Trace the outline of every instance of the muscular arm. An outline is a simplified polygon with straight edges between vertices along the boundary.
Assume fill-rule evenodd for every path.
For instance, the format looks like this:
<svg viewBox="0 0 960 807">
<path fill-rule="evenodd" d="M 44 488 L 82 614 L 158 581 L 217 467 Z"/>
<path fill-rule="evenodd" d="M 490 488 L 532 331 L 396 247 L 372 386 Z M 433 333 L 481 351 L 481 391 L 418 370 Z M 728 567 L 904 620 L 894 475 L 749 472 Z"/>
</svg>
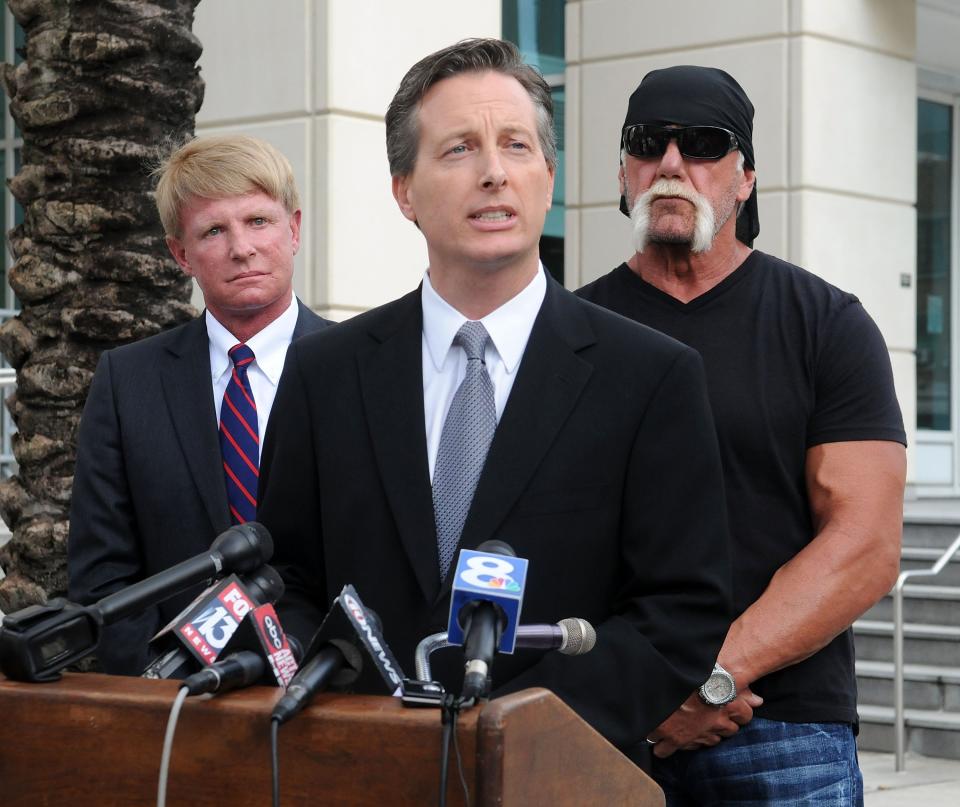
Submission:
<svg viewBox="0 0 960 807">
<path fill-rule="evenodd" d="M 905 448 L 898 443 L 882 441 L 824 443 L 807 450 L 806 477 L 810 507 L 816 533 L 814 540 L 776 572 L 764 593 L 732 624 L 719 655 L 719 662 L 734 675 L 740 691 L 765 675 L 798 662 L 816 653 L 890 590 L 898 574 L 902 525 L 902 506 L 906 467 Z M 747 691 L 724 709 L 713 709 L 698 702 L 695 695 L 651 735 L 653 739 L 662 738 L 654 753 L 666 757 L 679 748 L 713 744 L 748 722 L 760 700 Z"/>
<path fill-rule="evenodd" d="M 806 659 L 822 648 L 890 590 L 898 574 L 902 526 L 902 507 L 906 468 L 905 448 L 898 443 L 883 441 L 829 443 L 815 446 L 807 451 L 806 474 L 809 502 L 817 537 L 777 572 L 760 598 L 733 623 L 720 653 L 720 663 L 733 673 L 739 684 L 748 685 L 764 675 Z"/>
</svg>

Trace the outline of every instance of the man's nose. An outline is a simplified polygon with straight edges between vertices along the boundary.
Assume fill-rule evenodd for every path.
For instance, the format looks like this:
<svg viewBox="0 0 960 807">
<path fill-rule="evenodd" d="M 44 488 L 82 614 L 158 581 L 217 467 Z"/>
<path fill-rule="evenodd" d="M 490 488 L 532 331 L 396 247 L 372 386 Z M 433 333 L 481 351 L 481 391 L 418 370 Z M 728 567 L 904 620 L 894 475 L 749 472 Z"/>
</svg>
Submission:
<svg viewBox="0 0 960 807">
<path fill-rule="evenodd" d="M 498 149 L 492 149 L 484 155 L 484 161 L 481 179 L 481 185 L 486 190 L 496 190 L 504 186 L 507 182 L 507 174 L 504 168 Z"/>
<path fill-rule="evenodd" d="M 232 232 L 229 238 L 229 243 L 230 257 L 235 260 L 244 260 L 252 256 L 256 251 L 251 240 L 243 230 Z"/>
<path fill-rule="evenodd" d="M 676 176 L 683 172 L 684 159 L 680 151 L 678 143 L 675 138 L 671 138 L 668 143 L 664 153 L 661 158 L 659 166 L 659 174 L 663 176 Z"/>
</svg>

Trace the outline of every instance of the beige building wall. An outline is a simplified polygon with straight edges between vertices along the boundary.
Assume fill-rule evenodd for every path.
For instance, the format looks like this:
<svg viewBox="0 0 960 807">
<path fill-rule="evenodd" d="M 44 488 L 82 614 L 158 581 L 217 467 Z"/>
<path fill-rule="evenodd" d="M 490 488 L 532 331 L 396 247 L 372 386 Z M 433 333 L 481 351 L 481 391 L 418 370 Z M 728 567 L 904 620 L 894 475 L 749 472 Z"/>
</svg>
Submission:
<svg viewBox="0 0 960 807">
<path fill-rule="evenodd" d="M 722 4 L 677 0 L 669 4 L 616 0 L 567 0 L 567 97 L 566 282 L 572 289 L 607 272 L 629 255 L 629 221 L 618 212 L 617 140 L 630 93 L 649 70 L 676 64 L 712 65 L 730 72 L 743 86 L 756 108 L 754 141 L 757 164 L 761 229 L 756 247 L 791 261 L 858 295 L 881 329 L 890 349 L 897 389 L 911 446 L 915 421 L 915 323 L 916 67 L 914 61 L 917 11 L 913 0 L 730 0 Z"/>
<path fill-rule="evenodd" d="M 393 0 L 205 0 L 198 5 L 194 30 L 205 48 L 200 61 L 207 93 L 198 118 L 197 133 L 233 131 L 258 136 L 276 145 L 291 160 L 302 197 L 304 216 L 304 241 L 296 262 L 295 289 L 300 298 L 320 313 L 337 321 L 399 296 L 417 286 L 426 264 L 426 251 L 420 233 L 400 213 L 392 197 L 385 147 L 384 113 L 405 71 L 424 55 L 468 36 L 499 36 L 501 25 L 500 0 L 479 0 L 465 5 L 444 0 L 397 2 Z"/>
</svg>

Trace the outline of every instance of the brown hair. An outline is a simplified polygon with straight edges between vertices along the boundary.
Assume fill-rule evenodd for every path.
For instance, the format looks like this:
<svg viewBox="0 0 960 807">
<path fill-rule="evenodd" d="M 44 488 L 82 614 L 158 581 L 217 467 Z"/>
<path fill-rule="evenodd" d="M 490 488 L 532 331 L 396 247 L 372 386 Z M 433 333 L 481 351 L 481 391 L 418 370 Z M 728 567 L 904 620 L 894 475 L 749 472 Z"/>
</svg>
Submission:
<svg viewBox="0 0 960 807">
<path fill-rule="evenodd" d="M 525 63 L 515 45 L 504 40 L 475 38 L 464 40 L 427 56 L 412 67 L 404 77 L 386 112 L 386 143 L 391 176 L 407 176 L 413 171 L 418 147 L 419 133 L 417 112 L 422 99 L 433 85 L 442 80 L 463 73 L 493 71 L 515 78 L 528 93 L 536 108 L 538 137 L 546 162 L 553 168 L 557 164 L 557 146 L 553 123 L 553 104 L 549 85 L 535 68 Z"/>
</svg>

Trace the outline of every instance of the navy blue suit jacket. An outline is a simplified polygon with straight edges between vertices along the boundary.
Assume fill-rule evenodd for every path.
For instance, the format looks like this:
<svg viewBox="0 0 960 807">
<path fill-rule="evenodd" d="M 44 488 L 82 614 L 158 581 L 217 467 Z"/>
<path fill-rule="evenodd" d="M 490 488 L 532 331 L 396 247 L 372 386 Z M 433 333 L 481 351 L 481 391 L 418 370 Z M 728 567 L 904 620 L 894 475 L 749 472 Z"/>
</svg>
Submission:
<svg viewBox="0 0 960 807">
<path fill-rule="evenodd" d="M 71 507 L 68 546 L 68 596 L 72 601 L 88 604 L 206 550 L 215 537 L 231 526 L 210 376 L 209 349 L 204 316 L 142 341 L 103 353 L 92 382 L 80 426 Z M 148 640 L 198 593 L 195 589 L 106 628 L 97 655 L 105 672 L 139 675 L 146 665 Z M 293 339 L 331 325 L 300 303 Z"/>
</svg>

